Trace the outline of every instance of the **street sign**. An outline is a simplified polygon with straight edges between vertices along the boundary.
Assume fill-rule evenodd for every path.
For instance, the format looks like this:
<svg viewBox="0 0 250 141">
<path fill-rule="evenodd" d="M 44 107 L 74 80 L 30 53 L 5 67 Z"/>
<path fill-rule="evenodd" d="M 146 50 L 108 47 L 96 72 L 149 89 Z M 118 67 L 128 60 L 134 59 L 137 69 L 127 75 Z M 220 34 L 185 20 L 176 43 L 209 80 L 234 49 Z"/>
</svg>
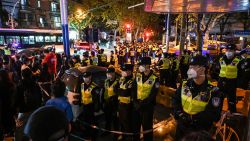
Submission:
<svg viewBox="0 0 250 141">
<path fill-rule="evenodd" d="M 237 30 L 234 32 L 234 36 L 237 37 L 249 37 L 250 35 L 250 30 Z"/>
</svg>

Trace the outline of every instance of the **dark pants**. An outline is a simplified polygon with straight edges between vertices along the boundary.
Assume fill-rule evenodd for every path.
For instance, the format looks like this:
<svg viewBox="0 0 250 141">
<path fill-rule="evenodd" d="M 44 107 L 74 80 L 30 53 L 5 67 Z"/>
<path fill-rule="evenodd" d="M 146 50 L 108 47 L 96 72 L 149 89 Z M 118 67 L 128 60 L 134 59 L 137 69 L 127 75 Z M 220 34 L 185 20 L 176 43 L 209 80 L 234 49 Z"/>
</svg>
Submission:
<svg viewBox="0 0 250 141">
<path fill-rule="evenodd" d="M 92 140 L 95 140 L 96 132 L 96 130 L 90 127 L 90 125 L 94 125 L 95 123 L 94 109 L 94 105 L 92 104 L 87 104 L 89 105 L 85 105 L 84 104 L 83 109 L 82 113 L 79 116 L 79 120 L 81 121 L 83 128 L 84 136 L 91 137 Z"/>
<path fill-rule="evenodd" d="M 169 69 L 160 69 L 160 84 L 165 85 L 169 85 L 170 76 Z"/>
<path fill-rule="evenodd" d="M 148 105 L 150 106 L 147 106 L 142 109 L 133 111 L 133 127 L 134 133 L 139 133 L 142 125 L 143 128 L 143 131 L 147 131 L 153 129 L 153 118 L 154 106 L 152 105 Z M 153 131 L 143 134 L 144 141 L 153 141 Z M 139 134 L 134 136 L 134 141 L 140 141 L 140 136 Z"/>
<path fill-rule="evenodd" d="M 119 55 L 118 60 L 119 65 L 123 65 L 125 62 L 125 57 L 124 56 L 120 56 Z"/>
<path fill-rule="evenodd" d="M 181 74 L 181 79 L 184 80 L 182 79 L 187 79 L 188 78 L 187 74 L 188 68 L 189 70 L 189 65 L 182 64 L 180 68 Z"/>
<path fill-rule="evenodd" d="M 236 91 L 237 83 L 237 79 L 232 79 L 220 78 L 218 84 L 219 89 L 223 92 L 224 95 L 227 96 L 228 102 L 228 107 L 231 112 L 236 112 Z"/>
<path fill-rule="evenodd" d="M 132 131 L 131 125 L 132 123 L 132 106 L 131 104 L 127 104 L 119 103 L 119 119 L 121 127 L 121 131 L 123 132 L 127 132 L 131 133 Z M 130 141 L 132 137 L 133 136 L 123 135 L 123 139 L 126 141 Z"/>
<path fill-rule="evenodd" d="M 134 56 L 130 56 L 130 60 L 131 64 L 134 64 L 134 59 L 135 57 Z"/>
<path fill-rule="evenodd" d="M 178 71 L 172 70 L 170 75 L 171 79 L 169 85 L 169 86 L 176 89 L 177 87 L 176 82 L 177 84 L 178 75 Z"/>
<path fill-rule="evenodd" d="M 113 130 L 116 130 L 117 131 L 119 127 L 118 125 L 119 123 L 117 115 L 117 108 L 118 104 L 117 103 L 117 99 L 113 98 L 115 99 L 111 99 L 110 97 L 110 100 L 106 102 L 105 103 L 104 111 L 105 113 L 105 120 L 106 122 L 105 127 L 107 130 L 111 130 L 113 125 Z M 118 136 L 116 133 L 114 136 L 114 140 L 117 140 Z"/>
</svg>

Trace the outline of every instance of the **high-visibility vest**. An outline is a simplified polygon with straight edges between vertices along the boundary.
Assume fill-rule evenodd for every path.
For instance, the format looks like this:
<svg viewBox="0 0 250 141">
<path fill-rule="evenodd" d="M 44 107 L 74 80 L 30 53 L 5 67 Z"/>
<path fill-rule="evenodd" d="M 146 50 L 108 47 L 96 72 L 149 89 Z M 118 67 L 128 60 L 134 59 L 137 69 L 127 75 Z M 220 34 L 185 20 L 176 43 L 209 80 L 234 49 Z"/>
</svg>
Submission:
<svg viewBox="0 0 250 141">
<path fill-rule="evenodd" d="M 124 90 L 128 89 L 127 86 L 128 85 L 132 83 L 132 80 L 128 80 L 126 83 L 122 83 L 126 80 L 123 78 L 121 78 L 119 82 L 120 85 L 119 88 Z M 129 96 L 118 96 L 118 99 L 120 103 L 124 103 L 127 104 L 131 103 L 131 97 Z"/>
<path fill-rule="evenodd" d="M 101 61 L 102 62 L 106 62 L 107 60 L 107 56 L 105 54 L 101 54 L 101 59 L 100 57 Z"/>
<path fill-rule="evenodd" d="M 201 98 L 202 96 L 207 95 L 206 92 L 202 92 L 197 95 L 197 96 L 193 98 L 192 95 L 191 91 L 190 90 L 186 85 L 187 81 L 183 81 L 181 92 L 181 99 L 183 110 L 187 113 L 191 115 L 194 115 L 199 113 L 200 112 L 204 111 L 209 102 L 209 101 L 211 97 L 211 91 L 208 92 L 209 93 L 208 98 L 206 98 L 207 101 L 203 101 L 201 100 L 205 100 Z"/>
<path fill-rule="evenodd" d="M 240 61 L 240 59 L 236 58 L 235 57 L 231 63 L 227 65 L 223 59 L 222 57 L 220 60 L 220 65 L 221 67 L 219 76 L 223 78 L 225 78 L 232 79 L 237 78 L 237 74 L 238 70 L 237 66 Z"/>
<path fill-rule="evenodd" d="M 8 49 L 4 49 L 4 54 L 9 56 L 10 54 L 11 56 L 11 51 Z"/>
<path fill-rule="evenodd" d="M 149 96 L 154 85 L 157 77 L 156 76 L 152 74 L 148 79 L 147 81 L 143 83 L 142 76 L 143 75 L 139 73 L 136 75 L 137 87 L 137 99 L 142 100 L 146 99 Z"/>
<path fill-rule="evenodd" d="M 88 89 L 84 90 L 84 83 L 82 83 L 81 86 L 81 102 L 85 105 L 87 105 L 93 103 L 92 94 L 92 90 L 97 86 L 93 83 L 91 84 Z"/>
<path fill-rule="evenodd" d="M 177 59 L 172 60 L 176 63 L 176 66 L 175 71 L 179 70 L 179 60 Z"/>
<path fill-rule="evenodd" d="M 74 68 L 78 68 L 82 66 L 81 65 L 80 63 L 76 63 L 74 66 Z"/>
<path fill-rule="evenodd" d="M 84 60 L 83 59 L 83 63 L 86 63 L 88 67 L 90 64 L 90 60 L 88 59 Z"/>
<path fill-rule="evenodd" d="M 161 69 L 169 69 L 171 64 L 171 63 L 170 59 L 166 58 L 164 58 L 162 59 L 163 65 L 162 63 Z"/>
<path fill-rule="evenodd" d="M 97 65 L 98 63 L 98 58 L 96 57 L 92 57 L 92 60 L 93 64 L 91 65 Z"/>
<path fill-rule="evenodd" d="M 119 81 L 115 80 L 112 85 L 110 85 L 108 79 L 107 81 L 106 79 L 105 83 L 104 87 L 105 85 L 104 99 L 106 100 L 111 97 L 115 95 L 114 91 L 114 87 L 118 82 Z"/>
<path fill-rule="evenodd" d="M 183 62 L 184 64 L 188 64 L 190 59 L 190 55 L 186 54 L 182 56 L 184 56 L 184 61 Z"/>
</svg>

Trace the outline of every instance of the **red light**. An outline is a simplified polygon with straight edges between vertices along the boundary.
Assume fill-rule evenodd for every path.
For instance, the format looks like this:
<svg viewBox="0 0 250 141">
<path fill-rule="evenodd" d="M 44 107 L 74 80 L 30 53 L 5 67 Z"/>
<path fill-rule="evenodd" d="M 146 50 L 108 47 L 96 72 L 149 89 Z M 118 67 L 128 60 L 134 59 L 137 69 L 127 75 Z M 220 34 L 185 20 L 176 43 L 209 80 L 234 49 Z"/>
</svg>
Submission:
<svg viewBox="0 0 250 141">
<path fill-rule="evenodd" d="M 131 25 L 130 24 L 126 24 L 126 28 L 131 28 Z"/>
<path fill-rule="evenodd" d="M 149 37 L 151 35 L 148 33 L 146 33 L 146 36 Z"/>
</svg>

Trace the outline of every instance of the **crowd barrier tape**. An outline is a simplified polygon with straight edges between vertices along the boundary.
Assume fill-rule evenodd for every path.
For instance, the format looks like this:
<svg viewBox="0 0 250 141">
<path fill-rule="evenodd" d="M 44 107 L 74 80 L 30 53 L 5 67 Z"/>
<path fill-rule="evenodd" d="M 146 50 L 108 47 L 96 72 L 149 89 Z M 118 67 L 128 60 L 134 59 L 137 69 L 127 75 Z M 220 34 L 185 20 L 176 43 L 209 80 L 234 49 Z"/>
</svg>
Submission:
<svg viewBox="0 0 250 141">
<path fill-rule="evenodd" d="M 151 129 L 147 130 L 145 130 L 142 132 L 133 133 L 125 132 L 117 131 L 113 130 L 109 130 L 93 125 L 87 123 L 78 119 L 76 120 L 78 121 L 84 125 L 85 125 L 91 128 L 99 130 L 105 132 L 107 132 L 120 135 L 129 135 L 127 136 L 141 135 L 146 134 L 152 132 L 156 130 L 160 127 L 166 125 L 167 125 L 168 121 L 172 120 L 173 118 L 172 114 L 171 117 L 164 122 L 164 124 L 156 124 L 156 126 Z"/>
</svg>

